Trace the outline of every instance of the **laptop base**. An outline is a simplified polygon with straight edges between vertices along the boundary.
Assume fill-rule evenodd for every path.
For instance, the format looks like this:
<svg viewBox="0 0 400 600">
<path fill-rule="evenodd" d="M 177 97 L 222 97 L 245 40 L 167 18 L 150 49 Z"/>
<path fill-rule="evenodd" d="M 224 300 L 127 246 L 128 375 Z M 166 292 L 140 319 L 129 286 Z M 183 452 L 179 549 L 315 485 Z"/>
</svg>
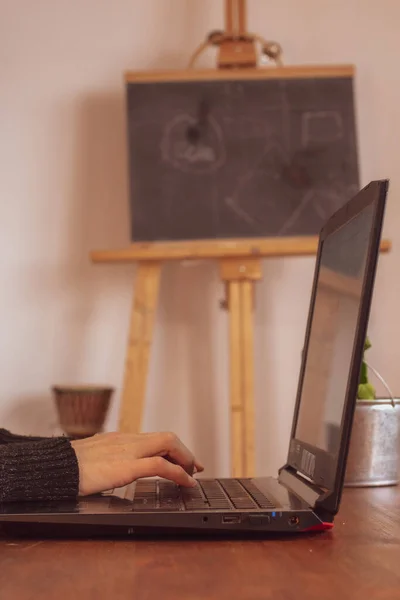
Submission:
<svg viewBox="0 0 400 600">
<path fill-rule="evenodd" d="M 135 484 L 105 494 L 77 499 L 73 502 L 19 503 L 3 505 L 0 517 L 0 524 L 16 532 L 19 528 L 25 536 L 29 530 L 44 535 L 46 529 L 48 534 L 56 536 L 72 535 L 72 529 L 76 526 L 79 537 L 87 535 L 115 535 L 133 537 L 149 536 L 212 535 L 252 534 L 256 533 L 269 534 L 290 534 L 328 529 L 333 524 L 325 523 L 308 505 L 273 478 L 255 478 L 247 481 L 269 499 L 271 508 L 231 509 L 198 508 L 194 509 L 172 510 L 168 507 L 147 510 L 143 507 L 139 510 L 134 510 L 136 490 L 140 490 L 141 482 L 145 487 L 149 483 L 143 480 Z M 227 489 L 238 481 L 233 479 L 223 479 Z M 159 480 L 157 485 L 162 485 L 164 480 Z M 206 480 L 209 482 L 221 480 Z"/>
</svg>

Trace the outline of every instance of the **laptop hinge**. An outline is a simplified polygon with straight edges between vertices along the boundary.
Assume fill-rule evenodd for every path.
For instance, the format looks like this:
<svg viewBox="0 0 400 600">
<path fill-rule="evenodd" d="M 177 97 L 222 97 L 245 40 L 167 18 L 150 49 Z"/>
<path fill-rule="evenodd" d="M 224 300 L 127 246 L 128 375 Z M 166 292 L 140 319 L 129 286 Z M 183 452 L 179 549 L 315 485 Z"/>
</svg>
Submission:
<svg viewBox="0 0 400 600">
<path fill-rule="evenodd" d="M 281 483 L 306 502 L 310 507 L 314 508 L 318 502 L 325 493 L 325 491 L 303 477 L 290 467 L 286 466 L 279 471 L 279 482 Z"/>
</svg>

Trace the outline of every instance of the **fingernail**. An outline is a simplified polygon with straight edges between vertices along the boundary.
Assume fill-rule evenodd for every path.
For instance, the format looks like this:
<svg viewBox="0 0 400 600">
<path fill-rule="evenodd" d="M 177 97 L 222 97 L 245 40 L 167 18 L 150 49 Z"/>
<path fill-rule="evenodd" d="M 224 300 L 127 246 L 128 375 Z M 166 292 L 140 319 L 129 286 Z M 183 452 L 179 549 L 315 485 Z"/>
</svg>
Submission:
<svg viewBox="0 0 400 600">
<path fill-rule="evenodd" d="M 197 481 L 192 477 L 189 478 L 191 486 L 192 487 L 196 487 L 197 485 Z"/>
</svg>

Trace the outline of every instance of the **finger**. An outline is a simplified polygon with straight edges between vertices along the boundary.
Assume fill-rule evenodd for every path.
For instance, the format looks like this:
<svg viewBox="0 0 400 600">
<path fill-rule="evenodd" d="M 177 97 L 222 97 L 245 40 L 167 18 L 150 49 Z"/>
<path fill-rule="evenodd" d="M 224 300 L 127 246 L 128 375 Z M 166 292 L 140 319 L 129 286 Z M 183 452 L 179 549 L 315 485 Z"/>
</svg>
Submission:
<svg viewBox="0 0 400 600">
<path fill-rule="evenodd" d="M 195 468 L 195 472 L 202 472 L 204 471 L 204 467 L 196 458 L 194 464 Z"/>
<path fill-rule="evenodd" d="M 197 485 L 196 480 L 191 477 L 181 466 L 169 462 L 161 457 L 154 457 L 141 459 L 135 462 L 134 473 L 134 479 L 149 477 L 161 477 L 169 480 L 181 486 L 188 487 L 194 487 Z"/>
<path fill-rule="evenodd" d="M 156 435 L 151 435 L 143 439 L 142 452 L 142 458 L 148 458 L 154 456 L 161 456 L 167 458 L 170 462 L 180 466 L 189 474 L 193 474 L 197 462 L 193 455 L 175 434 L 169 432 L 165 433 L 160 433 Z M 202 465 L 199 463 L 200 470 L 202 470 Z"/>
</svg>

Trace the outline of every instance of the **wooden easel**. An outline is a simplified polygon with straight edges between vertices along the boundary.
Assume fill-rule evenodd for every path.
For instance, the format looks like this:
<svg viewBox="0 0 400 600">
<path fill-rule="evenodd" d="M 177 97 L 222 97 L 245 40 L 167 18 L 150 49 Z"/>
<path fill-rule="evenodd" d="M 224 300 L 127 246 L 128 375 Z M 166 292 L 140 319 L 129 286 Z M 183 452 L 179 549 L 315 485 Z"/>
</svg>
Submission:
<svg viewBox="0 0 400 600">
<path fill-rule="evenodd" d="M 221 278 L 225 283 L 227 293 L 223 307 L 229 310 L 230 322 L 230 378 L 232 469 L 233 476 L 250 476 L 254 471 L 254 390 L 253 367 L 253 305 L 254 283 L 261 279 L 261 259 L 270 257 L 307 256 L 315 255 L 318 242 L 317 237 L 284 238 L 195 242 L 157 243 L 134 243 L 126 249 L 92 252 L 91 257 L 94 263 L 137 263 L 137 269 L 127 348 L 119 427 L 123 432 L 136 432 L 140 430 L 145 399 L 147 378 L 162 263 L 167 261 L 200 260 L 215 260 L 219 262 Z M 391 246 L 389 241 L 383 240 L 380 251 L 388 252 Z"/>
<path fill-rule="evenodd" d="M 134 243 L 125 249 L 114 251 L 95 251 L 90 255 L 94 263 L 137 262 L 137 270 L 127 346 L 119 426 L 121 432 L 140 432 L 145 399 L 147 378 L 159 289 L 161 269 L 164 262 L 174 260 L 192 260 L 205 259 L 218 261 L 220 276 L 225 286 L 226 294 L 221 306 L 229 311 L 230 363 L 231 451 L 232 477 L 253 476 L 255 471 L 254 424 L 254 360 L 253 356 L 254 340 L 253 314 L 255 282 L 262 278 L 262 259 L 270 257 L 299 256 L 315 255 L 318 241 L 316 237 L 295 237 L 231 240 L 219 241 Z M 280 64 L 281 48 L 274 42 L 268 42 L 257 36 L 246 33 L 246 0 L 225 0 L 226 28 L 225 32 L 212 32 L 194 54 L 190 63 L 191 67 L 201 52 L 209 45 L 218 46 L 218 66 L 220 70 L 235 68 L 245 69 L 257 67 L 257 46 L 272 60 Z M 389 251 L 389 242 L 383 241 L 382 251 Z"/>
</svg>

